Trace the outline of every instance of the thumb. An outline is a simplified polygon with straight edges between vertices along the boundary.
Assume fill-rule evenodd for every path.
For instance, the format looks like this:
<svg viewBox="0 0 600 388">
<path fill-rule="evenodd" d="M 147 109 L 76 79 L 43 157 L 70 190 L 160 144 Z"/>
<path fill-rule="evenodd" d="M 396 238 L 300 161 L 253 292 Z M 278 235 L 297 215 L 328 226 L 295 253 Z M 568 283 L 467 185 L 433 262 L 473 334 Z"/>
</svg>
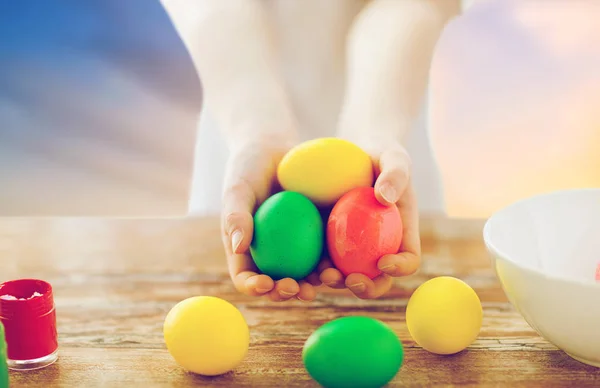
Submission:
<svg viewBox="0 0 600 388">
<path fill-rule="evenodd" d="M 229 241 L 225 245 L 228 253 L 233 254 L 238 254 L 245 253 L 248 249 L 252 240 L 253 230 L 253 220 L 252 215 L 256 202 L 256 198 L 252 189 L 248 183 L 242 180 L 225 189 L 223 199 L 223 209 L 222 228 L 225 238 Z"/>
<path fill-rule="evenodd" d="M 380 173 L 375 184 L 375 193 L 379 202 L 385 205 L 392 205 L 397 203 L 407 188 L 410 180 L 411 161 L 407 152 L 403 149 L 395 149 L 382 152 L 378 165 Z"/>
</svg>

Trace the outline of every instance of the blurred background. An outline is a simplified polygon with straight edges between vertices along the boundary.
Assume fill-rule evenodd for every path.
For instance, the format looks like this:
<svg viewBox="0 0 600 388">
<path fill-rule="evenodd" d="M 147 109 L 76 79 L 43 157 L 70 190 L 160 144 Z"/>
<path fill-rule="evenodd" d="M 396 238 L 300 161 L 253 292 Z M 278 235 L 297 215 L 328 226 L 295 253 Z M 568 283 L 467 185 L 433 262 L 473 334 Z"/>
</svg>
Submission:
<svg viewBox="0 0 600 388">
<path fill-rule="evenodd" d="M 202 101 L 201 86 L 188 55 L 158 0 L 0 0 L 0 215 L 133 216 L 186 215 L 196 127 Z M 464 15 L 450 23 L 440 42 L 433 65 L 428 101 L 408 141 L 412 144 L 416 184 L 422 213 L 445 213 L 453 217 L 485 217 L 496 209 L 524 196 L 561 188 L 600 185 L 600 30 L 597 26 L 600 4 L 595 0 L 491 0 L 476 2 Z"/>
<path fill-rule="evenodd" d="M 600 187 L 600 23 L 600 2 L 593 0 L 490 0 L 475 3 L 468 11 L 448 25 L 439 41 L 430 73 L 430 98 L 428 131 L 442 181 L 445 211 L 449 217 L 485 218 L 495 211 L 523 198 L 561 189 Z"/>
<path fill-rule="evenodd" d="M 192 163 L 196 123 L 201 102 L 201 86 L 187 53 L 158 0 L 50 0 L 0 0 L 0 215 L 166 215 L 185 214 Z"/>
</svg>

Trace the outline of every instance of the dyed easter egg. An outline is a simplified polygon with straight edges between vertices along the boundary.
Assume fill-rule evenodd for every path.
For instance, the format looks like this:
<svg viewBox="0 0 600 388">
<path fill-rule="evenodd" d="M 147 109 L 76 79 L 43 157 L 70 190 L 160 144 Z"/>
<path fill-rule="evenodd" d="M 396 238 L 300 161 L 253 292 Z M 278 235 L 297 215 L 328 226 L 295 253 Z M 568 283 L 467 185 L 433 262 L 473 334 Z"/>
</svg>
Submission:
<svg viewBox="0 0 600 388">
<path fill-rule="evenodd" d="M 302 194 L 284 191 L 276 194 L 267 199 L 259 208 L 254 216 L 254 232 L 250 250 L 253 260 L 260 271 L 276 280 L 289 277 L 298 280 L 303 279 L 315 269 L 322 255 L 324 239 L 324 227 L 320 212 L 314 204 Z"/>
<path fill-rule="evenodd" d="M 406 320 L 409 332 L 416 343 L 428 351 L 437 354 L 445 355 L 457 353 L 469 346 L 478 336 L 482 323 L 483 312 L 479 297 L 476 293 L 466 282 L 453 277 L 443 276 L 431 279 L 419 286 L 409 300 L 406 310 Z"/>
<path fill-rule="evenodd" d="M 280 184 L 285 190 L 298 192 L 306 196 L 320 207 L 332 205 L 343 195 L 350 190 L 357 187 L 367 187 L 373 185 L 373 168 L 370 156 L 358 146 L 346 140 L 335 138 L 321 138 L 305 142 L 295 147 L 288 152 L 281 161 L 278 167 L 277 176 Z"/>
<path fill-rule="evenodd" d="M 237 308 L 223 299 L 207 296 L 199 296 L 186 299 L 173 307 L 165 319 L 163 331 L 167 349 L 177 363 L 187 370 L 194 373 L 207 376 L 214 376 L 223 374 L 233 369 L 243 361 L 247 354 L 249 347 L 249 329 L 243 316 Z"/>
<path fill-rule="evenodd" d="M 343 196 L 336 204 L 330 214 L 327 225 L 327 242 L 329 255 L 336 268 L 340 270 L 346 276 L 352 273 L 361 273 L 372 279 L 381 273 L 376 264 L 383 255 L 399 253 L 403 234 L 401 217 L 397 206 L 386 206 L 377 201 L 373 187 L 364 187 L 354 189 Z"/>
<path fill-rule="evenodd" d="M 324 387 L 328 388 L 365 387 L 383 387 L 395 377 L 402 365 L 404 357 L 404 352 L 402 344 L 392 329 L 381 321 L 372 318 L 360 316 L 353 316 L 336 319 L 325 324 L 316 330 L 306 341 L 303 350 L 302 356 L 305 367 L 311 377 Z"/>
</svg>

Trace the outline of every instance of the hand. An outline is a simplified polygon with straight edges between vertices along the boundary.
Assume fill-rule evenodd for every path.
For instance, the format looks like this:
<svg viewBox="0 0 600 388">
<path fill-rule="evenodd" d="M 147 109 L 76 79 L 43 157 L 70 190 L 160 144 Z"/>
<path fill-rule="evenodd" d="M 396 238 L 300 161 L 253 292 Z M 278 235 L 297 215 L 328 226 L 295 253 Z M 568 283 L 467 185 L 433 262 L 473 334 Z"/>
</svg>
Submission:
<svg viewBox="0 0 600 388">
<path fill-rule="evenodd" d="M 407 276 L 416 272 L 420 265 L 421 247 L 420 243 L 418 210 L 415 195 L 410 176 L 411 164 L 410 159 L 405 149 L 398 143 L 388 142 L 379 146 L 354 141 L 357 145 L 362 146 L 372 157 L 375 172 L 377 177 L 375 185 L 375 191 L 378 201 L 387 206 L 398 206 L 403 224 L 403 238 L 399 253 L 382 256 L 377 264 L 382 274 L 373 279 L 359 273 L 351 274 L 345 278 L 343 274 L 332 265 L 331 261 L 325 259 L 319 266 L 320 279 L 323 283 L 333 288 L 348 288 L 358 297 L 364 299 L 373 299 L 378 298 L 388 292 L 392 285 L 393 277 Z"/>
<path fill-rule="evenodd" d="M 311 275 L 308 281 L 296 281 L 290 278 L 282 279 L 276 282 L 268 276 L 259 273 L 249 252 L 253 234 L 253 214 L 257 207 L 273 193 L 278 191 L 276 176 L 278 163 L 295 142 L 287 135 L 269 135 L 268 137 L 255 139 L 233 151 L 227 165 L 223 201 L 221 231 L 228 262 L 229 273 L 237 290 L 249 296 L 267 296 L 274 301 L 283 301 L 295 298 L 305 301 L 311 301 L 317 296 L 312 283 L 318 285 L 318 275 Z"/>
</svg>

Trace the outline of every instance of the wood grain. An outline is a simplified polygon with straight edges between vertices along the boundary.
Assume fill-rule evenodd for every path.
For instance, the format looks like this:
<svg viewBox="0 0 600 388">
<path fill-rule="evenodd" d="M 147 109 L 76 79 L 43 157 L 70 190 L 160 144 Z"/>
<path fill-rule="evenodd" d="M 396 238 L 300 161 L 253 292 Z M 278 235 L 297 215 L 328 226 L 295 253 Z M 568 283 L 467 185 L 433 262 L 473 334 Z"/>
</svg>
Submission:
<svg viewBox="0 0 600 388">
<path fill-rule="evenodd" d="M 226 273 L 216 219 L 20 219 L 0 219 L 0 281 L 24 277 L 37 277 L 51 282 L 55 290 L 59 324 L 60 358 L 55 365 L 39 371 L 10 373 L 13 387 L 102 387 L 173 386 L 272 387 L 317 386 L 305 372 L 301 359 L 301 349 L 305 340 L 317 327 L 334 318 L 353 314 L 372 316 L 390 324 L 400 337 L 406 349 L 405 365 L 390 386 L 512 385 L 517 386 L 600 386 L 600 370 L 576 362 L 537 335 L 508 303 L 493 273 L 482 242 L 477 239 L 446 239 L 424 237 L 424 262 L 419 274 L 397 281 L 390 294 L 377 301 L 361 301 L 344 292 L 322 289 L 316 301 L 310 304 L 297 301 L 275 304 L 264 299 L 244 297 L 234 290 Z M 162 323 L 170 308 L 181 300 L 194 295 L 215 295 L 231 301 L 243 312 L 251 328 L 251 347 L 248 357 L 234 372 L 215 378 L 204 378 L 187 373 L 177 366 L 165 349 L 162 334 Z M 455 356 L 445 357 L 433 355 L 419 348 L 409 336 L 405 321 L 406 303 L 414 289 L 426 279 L 442 275 L 457 276 L 472 285 L 480 297 L 484 308 L 484 320 L 479 339 L 468 349 Z"/>
</svg>

